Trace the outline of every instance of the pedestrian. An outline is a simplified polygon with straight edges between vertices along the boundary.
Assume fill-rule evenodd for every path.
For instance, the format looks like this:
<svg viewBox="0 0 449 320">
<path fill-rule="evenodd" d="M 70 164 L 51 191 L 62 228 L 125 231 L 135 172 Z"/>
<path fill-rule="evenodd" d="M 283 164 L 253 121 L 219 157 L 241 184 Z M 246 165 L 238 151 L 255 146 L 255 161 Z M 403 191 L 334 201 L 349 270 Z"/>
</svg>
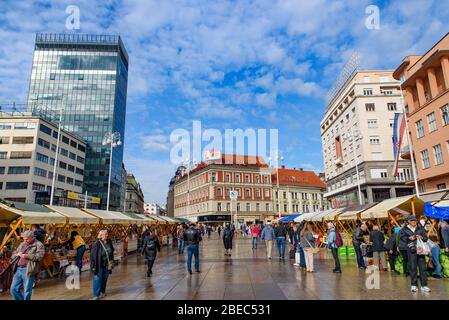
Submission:
<svg viewBox="0 0 449 320">
<path fill-rule="evenodd" d="M 300 241 L 300 237 L 297 224 L 296 226 L 295 224 L 292 229 L 293 233 L 292 234 L 292 246 L 295 251 L 295 261 L 294 266 L 300 266 L 300 254 L 298 249 Z"/>
<path fill-rule="evenodd" d="M 273 226 L 269 224 L 267 224 L 263 229 L 261 233 L 261 239 L 265 241 L 267 253 L 267 259 L 271 260 L 272 258 L 272 251 L 273 241 L 275 238 L 275 232 Z"/>
<path fill-rule="evenodd" d="M 208 225 L 206 230 L 207 230 L 208 239 L 210 239 L 212 230 L 211 226 Z"/>
<path fill-rule="evenodd" d="M 366 242 L 365 241 L 364 236 L 364 232 L 362 229 L 362 225 L 360 220 L 356 220 L 356 227 L 353 233 L 352 240 L 356 255 L 359 269 L 366 269 L 363 254 L 361 249 L 361 245 Z M 366 224 L 363 224 L 365 229 L 366 231 L 367 227 Z"/>
<path fill-rule="evenodd" d="M 190 275 L 192 272 L 191 268 L 192 254 L 196 260 L 194 264 L 195 268 L 195 272 L 200 273 L 199 264 L 199 244 L 202 239 L 200 231 L 195 228 L 195 224 L 191 224 L 189 228 L 184 231 L 184 240 L 187 251 L 187 269 Z"/>
<path fill-rule="evenodd" d="M 82 270 L 82 262 L 84 254 L 86 250 L 86 245 L 84 239 L 80 236 L 76 230 L 73 230 L 70 235 L 70 238 L 66 241 L 60 244 L 63 246 L 70 245 L 71 250 L 76 250 L 76 264 L 80 273 Z"/>
<path fill-rule="evenodd" d="M 432 239 L 428 239 L 427 242 L 431 251 L 431 255 L 432 261 L 434 265 L 434 276 L 432 276 L 436 279 L 441 279 L 442 277 L 441 278 L 442 267 L 440 261 L 440 246 L 438 245 L 436 237 L 432 237 Z"/>
<path fill-rule="evenodd" d="M 329 222 L 327 225 L 328 230 L 327 241 L 328 241 L 327 245 L 330 250 L 331 250 L 333 258 L 335 263 L 335 267 L 333 270 L 334 273 L 341 273 L 341 267 L 338 254 L 337 236 L 337 232 L 333 223 Z"/>
<path fill-rule="evenodd" d="M 176 236 L 177 234 L 178 248 L 178 255 L 183 254 L 184 252 L 184 229 L 182 225 L 178 225 L 177 227 L 177 231 Z"/>
<path fill-rule="evenodd" d="M 157 254 L 158 250 L 160 253 L 161 246 L 159 240 L 153 227 L 151 227 L 148 235 L 144 238 L 144 242 L 142 247 L 142 251 L 141 253 L 145 255 L 145 259 L 147 260 L 147 277 L 151 277 L 152 275 L 152 268 L 156 259 Z"/>
<path fill-rule="evenodd" d="M 232 245 L 234 233 L 234 230 L 233 225 L 232 227 L 230 223 L 227 223 L 223 231 L 223 242 L 225 250 L 225 255 L 227 256 L 231 256 L 232 249 Z"/>
<path fill-rule="evenodd" d="M 222 227 L 219 225 L 217 229 L 217 231 L 220 239 L 221 235 Z"/>
<path fill-rule="evenodd" d="M 34 232 L 30 230 L 27 230 L 22 233 L 23 241 L 12 255 L 12 259 L 17 261 L 16 267 L 10 289 L 12 295 L 15 300 L 31 300 L 35 278 L 40 269 L 40 263 L 44 257 L 45 251 L 44 245 L 40 241 L 36 239 Z"/>
<path fill-rule="evenodd" d="M 314 248 L 316 248 L 315 238 L 313 234 L 312 228 L 310 224 L 306 222 L 306 223 L 301 231 L 300 236 L 300 244 L 304 251 L 305 258 L 306 264 L 306 271 L 311 273 L 315 272 L 314 269 L 314 259 L 313 254 Z"/>
<path fill-rule="evenodd" d="M 254 224 L 252 224 L 250 231 L 251 229 L 252 243 L 252 249 L 255 250 L 257 249 L 257 241 L 260 234 L 260 230 L 258 226 Z"/>
<path fill-rule="evenodd" d="M 385 237 L 384 233 L 383 232 L 379 230 L 379 226 L 375 225 L 374 225 L 370 234 L 370 236 L 369 241 L 372 247 L 374 263 L 374 266 L 377 267 L 377 270 L 380 270 L 379 261 L 380 260 L 382 267 L 382 271 L 387 271 L 387 267 L 385 255 L 384 251 L 385 251 L 384 245 Z"/>
<path fill-rule="evenodd" d="M 446 254 L 449 254 L 449 226 L 447 222 L 448 221 L 442 220 L 439 223 L 441 238 L 442 240 L 440 244 L 441 246 L 444 250 Z"/>
<path fill-rule="evenodd" d="M 46 232 L 41 226 L 37 224 L 33 224 L 31 227 L 31 231 L 34 233 L 35 239 L 42 243 L 43 244 L 45 244 Z"/>
<path fill-rule="evenodd" d="M 427 284 L 427 268 L 426 264 L 425 255 L 417 254 L 417 241 L 420 240 L 424 242 L 428 240 L 424 229 L 418 222 L 415 216 L 410 215 L 406 218 L 408 223 L 401 234 L 401 239 L 407 244 L 408 250 L 408 254 L 410 265 L 411 287 L 412 292 L 418 292 L 418 271 L 419 269 L 420 276 L 421 292 L 429 292 L 431 291 Z"/>
<path fill-rule="evenodd" d="M 93 299 L 96 300 L 106 296 L 106 291 L 107 281 L 109 276 L 112 272 L 114 257 L 114 248 L 112 242 L 108 237 L 108 230 L 101 230 L 98 234 L 97 240 L 92 246 L 90 256 L 91 269 L 93 273 Z"/>
<path fill-rule="evenodd" d="M 400 253 L 403 260 L 403 271 L 405 276 L 408 277 L 410 273 L 410 267 L 408 250 L 407 243 L 402 236 L 403 236 L 404 230 L 407 226 L 407 222 L 404 222 L 401 229 L 398 233 L 398 241 L 397 239 L 398 244 L 398 248 Z"/>
<path fill-rule="evenodd" d="M 400 253 L 399 253 L 397 237 L 401 227 L 395 227 L 393 231 L 393 233 L 387 240 L 384 246 L 384 247 L 388 254 L 388 258 L 391 272 L 398 275 L 401 274 L 396 270 L 395 263 L 395 262 Z"/>
<path fill-rule="evenodd" d="M 278 251 L 279 259 L 280 260 L 285 260 L 285 250 L 287 235 L 287 230 L 283 224 L 281 223 L 277 223 L 275 229 L 274 228 L 276 238 Z"/>
</svg>

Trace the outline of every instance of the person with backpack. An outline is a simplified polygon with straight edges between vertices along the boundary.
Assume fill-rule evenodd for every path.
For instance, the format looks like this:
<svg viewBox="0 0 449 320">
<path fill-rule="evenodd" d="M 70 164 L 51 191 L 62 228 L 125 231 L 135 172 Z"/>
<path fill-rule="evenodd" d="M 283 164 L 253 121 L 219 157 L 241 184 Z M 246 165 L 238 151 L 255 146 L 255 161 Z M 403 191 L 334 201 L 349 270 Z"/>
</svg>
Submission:
<svg viewBox="0 0 449 320">
<path fill-rule="evenodd" d="M 388 254 L 388 258 L 391 272 L 398 275 L 401 274 L 396 270 L 395 263 L 396 260 L 399 255 L 397 236 L 401 228 L 399 227 L 395 227 L 393 231 L 393 233 L 387 240 L 384 246 L 384 247 Z"/>
<path fill-rule="evenodd" d="M 384 243 L 385 237 L 384 233 L 380 231 L 378 226 L 374 224 L 372 231 L 371 231 L 369 240 L 372 247 L 373 254 L 374 264 L 377 268 L 377 270 L 380 270 L 379 263 L 379 259 L 381 262 L 383 271 L 387 271 L 386 260 L 384 252 Z"/>
<path fill-rule="evenodd" d="M 223 240 L 225 251 L 225 255 L 227 256 L 231 256 L 232 247 L 232 243 L 234 234 L 234 230 L 233 226 L 230 225 L 230 223 L 227 223 L 226 226 L 223 231 Z"/>
<path fill-rule="evenodd" d="M 157 255 L 158 250 L 160 253 L 161 246 L 159 240 L 157 236 L 154 227 L 150 228 L 149 234 L 145 236 L 142 248 L 142 252 L 141 253 L 145 255 L 145 259 L 147 260 L 147 277 L 151 277 L 152 275 L 152 268 Z"/>
<path fill-rule="evenodd" d="M 333 270 L 334 273 L 341 273 L 341 267 L 338 254 L 338 247 L 342 246 L 343 244 L 342 238 L 341 235 L 336 229 L 333 223 L 331 222 L 330 221 L 327 225 L 328 230 L 327 241 L 327 245 L 330 250 L 331 250 L 333 258 L 335 262 L 335 267 Z"/>
</svg>

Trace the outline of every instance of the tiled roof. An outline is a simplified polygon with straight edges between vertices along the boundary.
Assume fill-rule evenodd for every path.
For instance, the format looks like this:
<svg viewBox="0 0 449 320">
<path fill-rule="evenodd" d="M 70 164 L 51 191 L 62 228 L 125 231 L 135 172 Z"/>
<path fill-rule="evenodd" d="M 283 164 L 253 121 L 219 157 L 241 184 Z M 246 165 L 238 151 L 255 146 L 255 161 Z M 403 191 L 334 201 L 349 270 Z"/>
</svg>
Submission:
<svg viewBox="0 0 449 320">
<path fill-rule="evenodd" d="M 297 170 L 295 169 L 279 168 L 279 184 L 281 185 L 302 186 L 313 187 L 326 188 L 324 183 L 315 172 L 311 171 Z M 273 184 L 277 184 L 277 177 L 276 172 L 272 176 L 272 180 Z"/>
</svg>

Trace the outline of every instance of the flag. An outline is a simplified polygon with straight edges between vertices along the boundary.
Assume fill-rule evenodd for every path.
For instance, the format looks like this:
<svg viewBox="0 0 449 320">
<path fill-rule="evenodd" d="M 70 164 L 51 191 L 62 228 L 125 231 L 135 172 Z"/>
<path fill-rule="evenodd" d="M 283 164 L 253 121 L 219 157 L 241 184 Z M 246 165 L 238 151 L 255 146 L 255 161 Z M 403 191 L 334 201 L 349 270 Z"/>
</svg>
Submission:
<svg viewBox="0 0 449 320">
<path fill-rule="evenodd" d="M 398 176 L 398 168 L 400 157 L 401 147 L 403 142 L 406 125 L 405 120 L 404 114 L 402 113 L 395 113 L 394 123 L 393 128 L 393 148 L 395 163 L 394 161 L 393 175 L 394 177 Z"/>
</svg>

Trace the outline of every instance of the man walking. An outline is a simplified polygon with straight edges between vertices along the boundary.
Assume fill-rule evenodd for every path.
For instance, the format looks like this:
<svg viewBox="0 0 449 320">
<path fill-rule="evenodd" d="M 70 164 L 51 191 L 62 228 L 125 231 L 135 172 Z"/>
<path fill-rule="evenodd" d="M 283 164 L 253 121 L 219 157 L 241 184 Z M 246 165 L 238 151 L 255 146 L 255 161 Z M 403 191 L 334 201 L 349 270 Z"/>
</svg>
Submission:
<svg viewBox="0 0 449 320">
<path fill-rule="evenodd" d="M 184 253 L 184 229 L 182 225 L 178 225 L 177 229 L 177 233 L 178 249 L 178 253 L 179 255 Z"/>
<path fill-rule="evenodd" d="M 254 224 L 253 224 L 251 228 L 252 242 L 252 248 L 253 250 L 257 249 L 257 242 L 260 232 L 260 230 L 258 226 Z"/>
<path fill-rule="evenodd" d="M 333 270 L 334 273 L 341 273 L 341 268 L 338 254 L 337 233 L 337 232 L 333 223 L 329 222 L 327 225 L 328 231 L 328 248 L 331 250 L 333 258 L 335 262 L 335 267 Z"/>
<path fill-rule="evenodd" d="M 287 234 L 287 231 L 285 227 L 282 223 L 278 223 L 275 228 L 275 234 L 277 242 L 278 252 L 279 256 L 279 260 L 285 260 L 285 250 Z"/>
<path fill-rule="evenodd" d="M 193 254 L 195 258 L 195 272 L 200 272 L 199 267 L 199 244 L 202 239 L 200 231 L 195 228 L 195 224 L 191 224 L 189 228 L 184 232 L 184 241 L 186 246 L 187 252 L 187 269 L 190 275 L 192 273 L 191 266 L 192 256 Z"/>
<path fill-rule="evenodd" d="M 353 234 L 353 240 L 352 238 L 353 246 L 354 246 L 357 258 L 357 261 L 359 269 L 366 269 L 366 268 L 363 255 L 361 249 L 361 243 L 365 243 L 363 230 L 362 229 L 362 225 L 360 220 L 356 220 L 356 228 Z M 363 225 L 366 230 L 366 226 L 364 223 Z"/>
<path fill-rule="evenodd" d="M 43 258 L 45 252 L 44 245 L 36 239 L 34 233 L 28 229 L 27 231 L 23 232 L 23 237 L 24 241 L 20 244 L 16 251 L 13 255 L 12 259 L 18 259 L 17 266 L 17 270 L 15 271 L 11 286 L 11 293 L 15 300 L 31 300 L 33 286 L 36 274 L 40 271 L 40 263 Z M 23 287 L 23 294 L 21 291 Z"/>
<path fill-rule="evenodd" d="M 265 241 L 267 253 L 267 257 L 270 261 L 272 258 L 272 249 L 273 241 L 275 238 L 275 232 L 273 228 L 270 224 L 267 224 L 267 226 L 263 228 L 261 235 L 261 239 Z"/>
</svg>

